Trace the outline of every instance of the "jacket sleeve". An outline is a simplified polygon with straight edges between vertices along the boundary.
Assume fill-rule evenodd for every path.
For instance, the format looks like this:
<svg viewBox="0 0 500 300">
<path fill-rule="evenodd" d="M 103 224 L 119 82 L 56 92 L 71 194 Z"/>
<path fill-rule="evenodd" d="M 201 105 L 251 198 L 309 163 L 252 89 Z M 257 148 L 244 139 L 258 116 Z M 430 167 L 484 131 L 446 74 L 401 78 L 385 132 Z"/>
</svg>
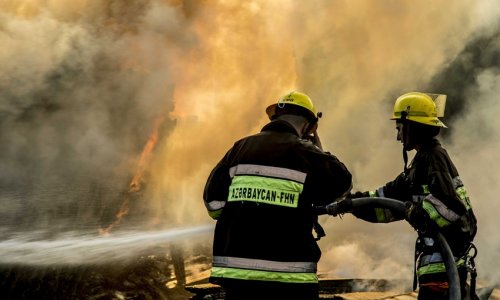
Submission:
<svg viewBox="0 0 500 300">
<path fill-rule="evenodd" d="M 211 172 L 207 180 L 204 191 L 203 197 L 205 206 L 206 206 L 209 216 L 214 219 L 218 219 L 222 212 L 227 200 L 228 196 L 229 187 L 231 182 L 230 174 L 229 173 L 228 158 L 232 150 L 229 150 L 223 158 L 219 162 Z"/>
<path fill-rule="evenodd" d="M 312 199 L 314 199 L 314 205 L 326 205 L 331 203 L 338 199 L 343 197 L 349 193 L 352 187 L 352 176 L 345 165 L 335 156 L 327 152 L 323 152 L 321 161 L 319 159 L 318 168 L 319 172 L 314 173 L 310 182 L 314 186 Z"/>
<path fill-rule="evenodd" d="M 429 218 L 441 228 L 446 227 L 458 221 L 466 212 L 466 207 L 468 202 L 468 198 L 458 175 L 454 176 L 451 172 L 456 173 L 455 169 L 444 153 L 429 157 L 430 162 L 428 174 L 429 184 L 427 188 L 429 193 L 418 205 L 422 205 Z M 461 198 L 462 195 L 457 191 L 463 190 L 465 195 Z"/>
<path fill-rule="evenodd" d="M 389 182 L 384 186 L 373 191 L 359 192 L 353 194 L 353 198 L 364 197 L 385 197 L 404 201 L 411 198 L 409 185 L 405 175 L 402 173 L 396 177 L 393 181 Z M 351 213 L 356 216 L 356 217 L 372 223 L 388 223 L 404 219 L 404 214 L 400 212 L 397 212 L 387 208 L 371 206 L 368 206 L 357 208 Z"/>
</svg>

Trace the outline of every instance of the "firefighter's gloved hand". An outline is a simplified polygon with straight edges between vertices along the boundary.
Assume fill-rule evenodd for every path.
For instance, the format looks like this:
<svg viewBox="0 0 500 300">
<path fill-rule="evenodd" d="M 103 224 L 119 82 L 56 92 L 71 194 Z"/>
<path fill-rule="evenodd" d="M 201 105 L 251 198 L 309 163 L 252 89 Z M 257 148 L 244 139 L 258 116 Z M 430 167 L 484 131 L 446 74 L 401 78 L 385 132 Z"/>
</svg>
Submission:
<svg viewBox="0 0 500 300">
<path fill-rule="evenodd" d="M 416 230 L 423 233 L 425 232 L 429 232 L 435 228 L 432 226 L 427 213 L 424 209 L 421 201 L 415 203 L 409 202 L 404 203 L 406 207 L 405 214 L 405 218 L 412 227 Z"/>
<path fill-rule="evenodd" d="M 353 207 L 351 198 L 345 198 L 345 199 L 337 201 L 334 202 L 326 206 L 326 210 L 329 215 L 336 216 L 339 214 L 342 214 L 347 213 L 352 211 Z"/>
</svg>

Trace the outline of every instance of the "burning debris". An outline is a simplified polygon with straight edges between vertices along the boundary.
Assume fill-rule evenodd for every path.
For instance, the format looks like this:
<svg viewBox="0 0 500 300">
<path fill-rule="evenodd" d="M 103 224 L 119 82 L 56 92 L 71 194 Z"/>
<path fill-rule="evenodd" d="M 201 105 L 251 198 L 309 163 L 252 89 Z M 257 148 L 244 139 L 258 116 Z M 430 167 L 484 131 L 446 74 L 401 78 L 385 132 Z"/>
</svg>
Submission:
<svg viewBox="0 0 500 300">
<path fill-rule="evenodd" d="M 105 228 L 100 228 L 98 232 L 102 235 L 108 235 L 111 229 L 120 223 L 125 216 L 129 213 L 129 205 L 130 199 L 132 195 L 141 191 L 144 180 L 144 174 L 147 168 L 153 151 L 158 141 L 160 133 L 160 129 L 165 120 L 165 117 L 159 117 L 156 121 L 153 130 L 148 139 L 144 147 L 139 159 L 137 169 L 129 185 L 128 193 L 126 194 L 125 198 L 122 203 L 119 210 L 116 214 L 116 219 L 109 225 Z"/>
</svg>

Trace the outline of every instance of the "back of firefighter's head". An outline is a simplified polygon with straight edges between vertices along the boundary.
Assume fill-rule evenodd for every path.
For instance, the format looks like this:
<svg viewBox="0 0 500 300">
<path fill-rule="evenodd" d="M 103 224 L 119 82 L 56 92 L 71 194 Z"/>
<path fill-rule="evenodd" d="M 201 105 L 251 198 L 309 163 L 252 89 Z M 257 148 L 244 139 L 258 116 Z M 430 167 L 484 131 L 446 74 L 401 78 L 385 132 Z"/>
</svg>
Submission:
<svg viewBox="0 0 500 300">
<path fill-rule="evenodd" d="M 281 97 L 278 102 L 271 105 L 266 108 L 266 112 L 271 121 L 288 116 L 295 116 L 302 117 L 308 126 L 304 133 L 305 134 L 309 134 L 317 130 L 318 120 L 321 117 L 322 113 L 318 113 L 311 100 L 306 94 L 299 92 L 293 91 Z"/>
<path fill-rule="evenodd" d="M 405 150 L 409 151 L 415 149 L 416 146 L 426 142 L 439 134 L 441 128 L 446 126 L 438 117 L 436 104 L 429 94 L 417 92 L 409 92 L 397 98 L 394 105 L 392 120 L 396 120 L 396 127 L 398 131 L 397 139 L 402 142 Z"/>
</svg>

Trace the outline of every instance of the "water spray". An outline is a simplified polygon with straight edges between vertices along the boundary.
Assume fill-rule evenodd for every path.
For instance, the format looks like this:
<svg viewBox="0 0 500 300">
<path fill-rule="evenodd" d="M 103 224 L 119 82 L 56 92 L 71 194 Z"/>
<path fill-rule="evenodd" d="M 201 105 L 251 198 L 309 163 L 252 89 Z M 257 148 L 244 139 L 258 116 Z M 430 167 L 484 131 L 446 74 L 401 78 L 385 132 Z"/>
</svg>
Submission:
<svg viewBox="0 0 500 300">
<path fill-rule="evenodd" d="M 84 235 L 75 233 L 56 238 L 42 240 L 31 238 L 25 233 L 18 237 L 14 236 L 6 240 L 0 241 L 0 264 L 33 265 L 73 265 L 90 264 L 130 258 L 139 253 L 144 253 L 149 249 L 185 239 L 206 236 L 213 231 L 213 225 L 206 225 L 197 227 L 172 229 L 160 231 L 136 231 L 116 232 L 111 236 Z"/>
</svg>

